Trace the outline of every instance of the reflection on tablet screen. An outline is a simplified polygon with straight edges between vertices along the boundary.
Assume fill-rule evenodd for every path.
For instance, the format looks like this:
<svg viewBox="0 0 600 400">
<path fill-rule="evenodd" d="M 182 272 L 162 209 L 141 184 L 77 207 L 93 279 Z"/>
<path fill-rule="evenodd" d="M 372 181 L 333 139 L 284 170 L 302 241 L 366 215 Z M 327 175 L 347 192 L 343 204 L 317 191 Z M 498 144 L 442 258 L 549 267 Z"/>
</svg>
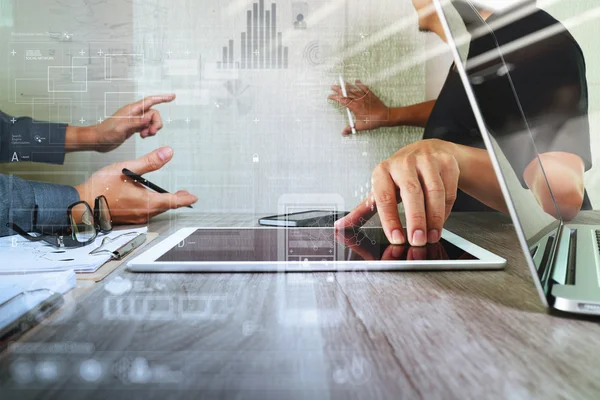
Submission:
<svg viewBox="0 0 600 400">
<path fill-rule="evenodd" d="M 381 228 L 352 229 L 344 231 L 336 231 L 332 228 L 266 228 L 244 229 L 226 228 L 228 229 L 198 229 L 159 258 L 158 262 L 235 262 L 252 261 L 256 262 L 287 261 L 294 262 L 336 261 L 417 260 L 473 260 L 477 258 L 451 243 L 443 239 L 438 243 L 420 247 L 413 247 L 409 245 L 390 245 Z"/>
</svg>

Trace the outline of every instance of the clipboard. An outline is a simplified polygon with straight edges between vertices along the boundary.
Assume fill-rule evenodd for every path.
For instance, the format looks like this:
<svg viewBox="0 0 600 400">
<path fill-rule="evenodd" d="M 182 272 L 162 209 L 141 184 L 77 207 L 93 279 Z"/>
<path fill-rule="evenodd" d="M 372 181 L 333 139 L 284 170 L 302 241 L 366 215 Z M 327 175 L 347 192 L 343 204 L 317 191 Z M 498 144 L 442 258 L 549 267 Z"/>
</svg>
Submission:
<svg viewBox="0 0 600 400">
<path fill-rule="evenodd" d="M 121 265 L 135 254 L 141 249 L 150 243 L 157 238 L 159 234 L 155 232 L 149 232 L 145 234 L 145 242 L 141 244 L 120 259 L 114 259 L 107 262 L 99 268 L 96 272 L 90 273 L 76 273 L 76 280 L 83 280 L 96 282 L 100 282 Z"/>
</svg>

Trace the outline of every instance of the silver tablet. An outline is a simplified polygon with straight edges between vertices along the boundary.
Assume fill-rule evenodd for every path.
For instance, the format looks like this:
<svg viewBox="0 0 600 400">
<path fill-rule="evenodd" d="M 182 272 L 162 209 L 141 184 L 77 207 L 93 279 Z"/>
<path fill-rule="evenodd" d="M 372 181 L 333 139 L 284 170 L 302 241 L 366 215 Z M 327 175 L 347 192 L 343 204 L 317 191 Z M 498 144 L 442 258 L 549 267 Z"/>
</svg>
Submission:
<svg viewBox="0 0 600 400">
<path fill-rule="evenodd" d="M 420 247 L 390 245 L 380 227 L 374 227 L 337 231 L 333 228 L 277 228 L 273 227 L 229 228 L 183 228 L 127 263 L 129 271 L 142 272 L 282 272 L 305 271 L 392 270 L 435 270 L 500 269 L 505 266 L 506 260 L 446 230 L 442 234 L 442 240 L 438 243 Z"/>
</svg>

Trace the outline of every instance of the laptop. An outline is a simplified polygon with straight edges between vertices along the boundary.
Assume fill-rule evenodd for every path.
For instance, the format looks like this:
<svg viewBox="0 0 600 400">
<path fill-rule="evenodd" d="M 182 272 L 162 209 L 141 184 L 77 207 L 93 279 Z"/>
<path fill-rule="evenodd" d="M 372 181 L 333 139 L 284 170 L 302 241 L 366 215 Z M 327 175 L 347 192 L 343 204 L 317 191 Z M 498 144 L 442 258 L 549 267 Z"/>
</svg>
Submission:
<svg viewBox="0 0 600 400">
<path fill-rule="evenodd" d="M 535 46 L 539 41 L 561 32 L 560 25 L 541 30 L 534 35 L 512 41 L 498 41 L 498 30 L 520 18 L 525 18 L 538 10 L 530 1 L 512 1 L 509 8 L 484 21 L 475 10 L 475 4 L 492 11 L 497 4 L 501 6 L 507 2 L 492 0 L 486 5 L 486 0 L 461 1 L 433 0 L 453 56 L 456 70 L 464 87 L 486 147 L 489 153 L 526 259 L 542 301 L 550 309 L 571 313 L 600 315 L 600 264 L 599 260 L 600 226 L 570 223 L 564 216 L 547 179 L 547 174 L 539 150 L 542 131 L 537 130 L 545 117 L 528 112 L 521 104 L 528 102 L 523 93 L 524 81 L 520 75 L 517 86 L 513 77 L 524 71 L 518 61 L 543 55 L 539 51 L 553 51 L 547 47 Z M 535 192 L 524 186 L 518 174 L 522 167 L 508 161 L 513 155 L 506 151 L 535 151 L 529 166 L 543 173 Z M 499 114 L 490 112 L 485 85 L 494 88 L 499 97 L 504 90 L 512 95 L 503 99 L 504 118 L 512 118 L 511 123 L 500 126 L 497 122 Z M 489 51 L 469 55 L 468 45 L 479 38 L 494 41 Z M 571 121 L 586 129 L 588 121 L 586 114 L 584 120 Z M 474 15 L 479 24 L 473 24 Z M 573 129 L 564 126 L 556 129 Z"/>
</svg>

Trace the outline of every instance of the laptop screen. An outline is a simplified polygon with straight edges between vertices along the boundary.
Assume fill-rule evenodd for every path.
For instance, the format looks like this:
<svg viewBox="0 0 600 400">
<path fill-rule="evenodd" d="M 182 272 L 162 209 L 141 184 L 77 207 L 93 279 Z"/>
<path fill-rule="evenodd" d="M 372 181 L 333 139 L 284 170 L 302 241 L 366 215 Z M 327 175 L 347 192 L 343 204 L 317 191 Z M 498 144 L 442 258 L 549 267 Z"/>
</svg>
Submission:
<svg viewBox="0 0 600 400">
<path fill-rule="evenodd" d="M 490 13 L 481 2 L 474 3 L 462 0 L 435 0 L 435 5 L 455 60 L 449 79 L 460 81 L 478 123 L 479 131 L 483 131 L 482 141 L 490 152 L 497 174 L 501 175 L 504 196 L 512 215 L 529 263 L 538 278 L 538 289 L 546 292 L 550 271 L 549 265 L 561 221 L 573 219 L 583 207 L 589 206 L 582 182 L 583 203 L 566 188 L 573 188 L 577 169 L 588 169 L 591 163 L 589 130 L 587 114 L 587 88 L 584 57 L 579 45 L 563 25 L 546 12 L 535 7 L 535 2 L 523 1 L 506 10 Z"/>
</svg>

